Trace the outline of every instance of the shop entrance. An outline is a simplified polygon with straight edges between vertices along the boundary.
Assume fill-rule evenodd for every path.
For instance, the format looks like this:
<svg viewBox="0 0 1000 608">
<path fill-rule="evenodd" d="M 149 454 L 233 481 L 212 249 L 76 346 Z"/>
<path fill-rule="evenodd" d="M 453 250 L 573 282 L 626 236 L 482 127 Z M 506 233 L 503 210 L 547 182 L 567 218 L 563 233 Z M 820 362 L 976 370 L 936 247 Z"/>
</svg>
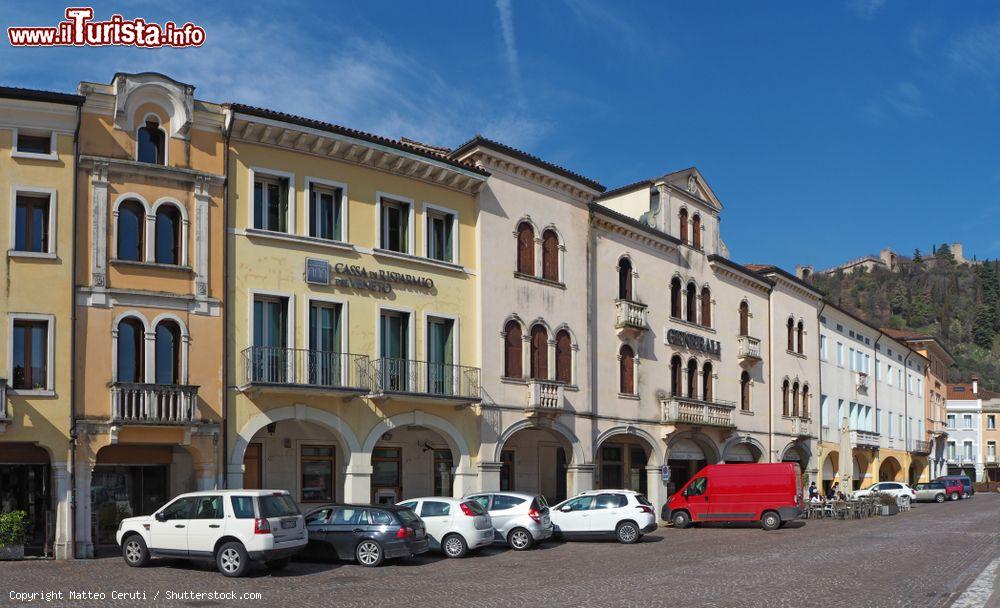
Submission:
<svg viewBox="0 0 1000 608">
<path fill-rule="evenodd" d="M 117 445 L 104 447 L 98 454 L 91 480 L 92 537 L 96 552 L 102 550 L 117 550 L 115 535 L 120 521 L 127 517 L 151 514 L 172 497 L 170 483 L 170 465 L 173 460 L 173 449 L 169 446 L 138 446 Z M 187 491 L 194 488 L 184 488 L 180 491 Z"/>
<path fill-rule="evenodd" d="M 649 449 L 641 440 L 631 437 L 612 437 L 600 446 L 598 453 L 598 476 L 595 480 L 595 488 L 600 489 L 627 489 L 637 491 L 643 494 L 648 494 L 646 467 L 649 460 Z"/>
<path fill-rule="evenodd" d="M 567 471 L 569 443 L 561 434 L 546 428 L 528 427 L 513 433 L 504 443 L 501 451 L 500 490 L 543 495 L 551 506 L 567 499 Z"/>
<path fill-rule="evenodd" d="M 54 529 L 54 512 L 51 507 L 50 478 L 51 473 L 48 453 L 41 447 L 25 444 L 0 444 L 0 512 L 19 510 L 27 512 L 28 528 L 28 539 L 25 548 L 26 554 L 38 556 L 50 554 Z"/>
<path fill-rule="evenodd" d="M 668 455 L 668 464 L 670 471 L 670 481 L 668 485 L 668 495 L 672 495 L 708 464 L 708 459 L 704 450 L 697 442 L 688 438 L 680 438 L 670 444 Z"/>
<path fill-rule="evenodd" d="M 383 435 L 372 451 L 372 475 L 371 479 L 372 503 L 394 504 L 404 499 L 424 496 L 453 496 L 455 457 L 446 440 L 436 431 L 423 426 L 412 425 L 394 428 Z"/>
</svg>

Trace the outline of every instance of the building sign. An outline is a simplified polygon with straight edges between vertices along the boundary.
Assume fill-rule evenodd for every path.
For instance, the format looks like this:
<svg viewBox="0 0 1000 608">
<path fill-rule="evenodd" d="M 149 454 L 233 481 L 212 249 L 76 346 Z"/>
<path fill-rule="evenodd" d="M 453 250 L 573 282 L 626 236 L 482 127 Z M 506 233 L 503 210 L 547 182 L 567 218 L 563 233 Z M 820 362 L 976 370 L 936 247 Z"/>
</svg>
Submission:
<svg viewBox="0 0 1000 608">
<path fill-rule="evenodd" d="M 682 346 L 692 350 L 700 351 L 708 354 L 717 356 L 721 355 L 721 342 L 695 334 L 675 329 L 669 329 L 666 333 L 666 342 L 671 345 L 676 346 Z"/>
<path fill-rule="evenodd" d="M 359 265 L 352 265 L 338 262 L 332 265 L 326 260 L 311 258 L 306 258 L 306 282 L 315 284 L 332 285 L 343 288 L 362 290 L 388 294 L 393 292 L 393 285 L 403 285 L 426 289 L 434 289 L 434 280 L 428 277 L 384 270 L 369 270 Z M 331 278 L 331 269 L 333 274 Z"/>
</svg>

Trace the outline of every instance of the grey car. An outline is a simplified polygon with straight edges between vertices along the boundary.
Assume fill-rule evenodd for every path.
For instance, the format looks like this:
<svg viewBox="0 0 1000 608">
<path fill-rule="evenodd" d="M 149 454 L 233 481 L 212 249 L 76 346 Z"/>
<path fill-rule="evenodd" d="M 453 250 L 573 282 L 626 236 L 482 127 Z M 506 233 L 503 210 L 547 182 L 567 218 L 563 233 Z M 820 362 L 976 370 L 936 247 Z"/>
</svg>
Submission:
<svg viewBox="0 0 1000 608">
<path fill-rule="evenodd" d="M 543 496 L 513 492 L 488 492 L 469 495 L 468 498 L 481 504 L 489 513 L 495 529 L 495 542 L 507 543 L 514 550 L 527 550 L 536 543 L 550 538 L 553 533 L 553 526 L 550 519 L 548 504 Z"/>
<path fill-rule="evenodd" d="M 940 481 L 932 481 L 930 482 L 918 483 L 914 488 L 916 495 L 915 500 L 920 501 L 933 501 L 939 503 L 944 502 L 947 498 L 947 487 L 945 483 Z"/>
</svg>

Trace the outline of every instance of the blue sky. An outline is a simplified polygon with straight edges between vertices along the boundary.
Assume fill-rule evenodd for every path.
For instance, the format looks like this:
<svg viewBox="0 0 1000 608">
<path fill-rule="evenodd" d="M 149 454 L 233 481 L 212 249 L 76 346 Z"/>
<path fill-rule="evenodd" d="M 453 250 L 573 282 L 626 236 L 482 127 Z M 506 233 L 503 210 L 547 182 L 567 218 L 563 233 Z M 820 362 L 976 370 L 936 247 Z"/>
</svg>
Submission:
<svg viewBox="0 0 1000 608">
<path fill-rule="evenodd" d="M 945 241 L 964 241 L 966 254 L 1000 258 L 1000 6 L 994 2 L 939 3 L 896 0 L 843 0 L 839 2 L 638 2 L 483 0 L 446 2 L 291 2 L 271 3 L 143 2 L 93 2 L 98 19 L 116 12 L 153 21 L 192 21 L 207 28 L 207 43 L 199 49 L 15 49 L 0 43 L 0 84 L 70 91 L 78 80 L 109 81 L 115 71 L 159 70 L 196 86 L 199 98 L 256 104 L 396 137 L 405 136 L 452 147 L 479 132 L 590 176 L 611 187 L 693 165 L 699 167 L 725 205 L 722 233 L 736 261 L 827 266 L 890 246 L 906 254 Z M 45 1 L 6 3 L 1 25 L 55 25 L 67 4 Z"/>
</svg>

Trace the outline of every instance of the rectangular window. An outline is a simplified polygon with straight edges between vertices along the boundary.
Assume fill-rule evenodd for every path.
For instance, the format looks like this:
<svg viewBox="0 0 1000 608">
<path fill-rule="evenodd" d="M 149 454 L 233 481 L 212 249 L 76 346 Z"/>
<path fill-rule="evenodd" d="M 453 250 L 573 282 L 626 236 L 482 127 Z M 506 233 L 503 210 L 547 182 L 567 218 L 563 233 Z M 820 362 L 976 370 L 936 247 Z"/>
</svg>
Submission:
<svg viewBox="0 0 1000 608">
<path fill-rule="evenodd" d="M 948 414 L 947 417 L 947 428 L 951 429 L 955 429 L 956 420 L 956 416 L 953 414 Z"/>
<path fill-rule="evenodd" d="M 902 439 L 904 438 L 904 418 L 903 414 L 898 414 L 898 428 L 899 438 Z"/>
<path fill-rule="evenodd" d="M 844 356 L 843 349 L 843 345 L 840 341 L 837 344 L 837 364 L 842 367 L 844 363 L 843 354 Z"/>
<path fill-rule="evenodd" d="M 342 372 L 346 363 L 342 358 L 341 305 L 336 303 L 329 303 L 312 301 L 309 308 L 309 384 L 325 386 L 339 386 L 343 384 Z"/>
<path fill-rule="evenodd" d="M 289 178 L 274 178 L 258 175 L 254 179 L 254 228 L 285 233 L 289 232 L 288 219 L 289 208 L 288 204 Z"/>
<path fill-rule="evenodd" d="M 887 436 L 891 437 L 893 430 L 892 418 L 892 414 L 887 412 L 886 415 L 886 432 Z"/>
<path fill-rule="evenodd" d="M 290 365 L 287 341 L 288 299 L 279 297 L 255 296 L 253 307 L 253 321 L 252 380 L 260 382 L 286 382 Z"/>
<path fill-rule="evenodd" d="M 380 238 L 380 248 L 401 253 L 411 253 L 409 238 L 410 204 L 387 199 L 381 199 Z"/>
<path fill-rule="evenodd" d="M 455 390 L 455 373 L 453 352 L 454 342 L 453 338 L 454 330 L 454 321 L 450 319 L 428 317 L 426 330 L 427 348 L 427 358 L 428 392 L 434 394 L 453 395 Z"/>
<path fill-rule="evenodd" d="M 311 185 L 309 194 L 310 208 L 310 218 L 309 235 L 318 238 L 339 241 L 343 240 L 342 231 L 342 189 L 315 185 Z"/>
<path fill-rule="evenodd" d="M 821 403 L 821 425 L 824 427 L 829 427 L 829 418 L 828 403 L 828 399 L 826 395 L 821 395 L 820 399 Z"/>
<path fill-rule="evenodd" d="M 16 138 L 15 155 L 32 155 L 54 157 L 54 151 L 52 146 L 53 138 L 53 133 L 51 132 L 18 129 Z"/>
<path fill-rule="evenodd" d="M 970 414 L 963 414 L 963 421 L 964 429 L 968 430 L 973 429 L 973 416 Z"/>
<path fill-rule="evenodd" d="M 427 211 L 427 257 L 446 262 L 454 262 L 456 258 L 454 248 L 453 232 L 455 221 L 454 214 L 435 211 Z"/>
<path fill-rule="evenodd" d="M 994 415 L 988 415 L 987 418 L 987 429 L 993 430 L 996 429 L 996 416 Z"/>
<path fill-rule="evenodd" d="M 865 374 L 870 373 L 870 365 L 871 361 L 870 359 L 870 355 L 866 354 L 864 356 L 864 370 Z"/>
<path fill-rule="evenodd" d="M 838 399 L 837 419 L 836 424 L 839 429 L 844 419 L 844 399 Z"/>
<path fill-rule="evenodd" d="M 451 449 L 435 449 L 434 454 L 434 496 L 452 496 L 452 477 L 453 461 Z"/>
<path fill-rule="evenodd" d="M 956 456 L 956 443 L 953 441 L 947 441 L 947 458 L 950 460 L 955 460 Z"/>
<path fill-rule="evenodd" d="M 989 441 L 987 444 L 987 457 L 988 461 L 992 462 L 996 460 L 997 445 L 995 441 Z"/>
<path fill-rule="evenodd" d="M 48 321 L 38 320 L 15 319 L 13 323 L 12 348 L 12 387 L 21 390 L 50 390 L 48 384 Z"/>
<path fill-rule="evenodd" d="M 409 391 L 411 382 L 413 362 L 409 360 L 409 327 L 410 317 L 409 313 L 393 311 L 382 311 L 380 318 L 380 336 L 379 353 L 382 367 L 379 371 L 380 376 L 378 379 L 385 391 Z"/>
<path fill-rule="evenodd" d="M 963 459 L 969 461 L 974 460 L 973 444 L 970 440 L 963 443 Z"/>
<path fill-rule="evenodd" d="M 50 224 L 50 197 L 46 195 L 39 195 L 19 193 L 16 196 L 15 221 L 15 228 L 13 250 L 28 252 L 48 252 L 50 240 L 49 230 Z"/>
<path fill-rule="evenodd" d="M 898 369 L 897 371 L 897 375 L 898 385 L 901 390 L 903 387 L 903 373 L 902 369 Z"/>
<path fill-rule="evenodd" d="M 894 385 L 893 384 L 893 369 L 891 364 L 887 364 L 887 384 L 890 386 Z"/>
<path fill-rule="evenodd" d="M 335 500 L 335 448 L 331 446 L 314 446 L 303 445 L 300 452 L 301 490 L 301 502 L 330 502 Z"/>
<path fill-rule="evenodd" d="M 821 334 L 820 339 L 820 353 L 822 360 L 826 361 L 827 355 L 827 337 Z"/>
</svg>

